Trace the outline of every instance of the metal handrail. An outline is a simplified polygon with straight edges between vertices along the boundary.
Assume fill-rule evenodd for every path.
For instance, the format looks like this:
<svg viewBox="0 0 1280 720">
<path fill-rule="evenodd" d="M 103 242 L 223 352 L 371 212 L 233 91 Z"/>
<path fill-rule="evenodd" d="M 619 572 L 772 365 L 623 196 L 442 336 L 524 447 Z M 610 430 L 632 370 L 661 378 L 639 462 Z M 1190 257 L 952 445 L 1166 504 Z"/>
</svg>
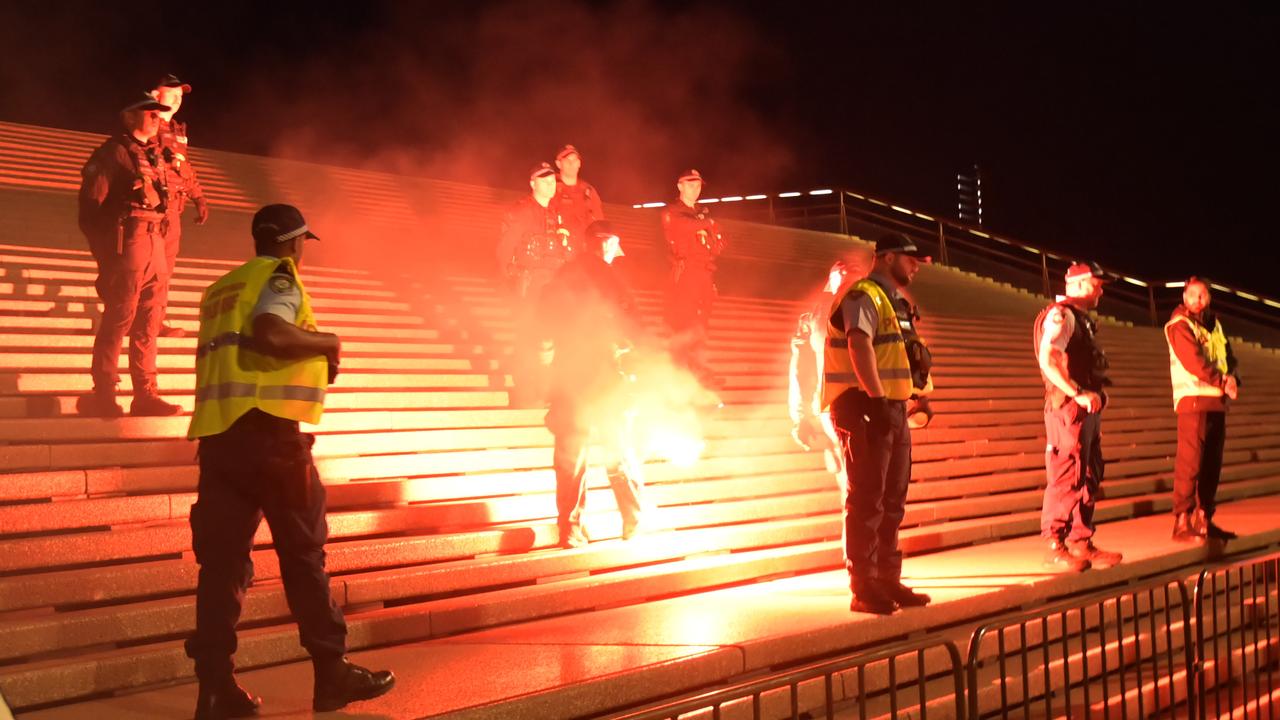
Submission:
<svg viewBox="0 0 1280 720">
<path fill-rule="evenodd" d="M 1247 707 L 1249 700 L 1248 646 L 1252 646 L 1255 697 L 1270 696 L 1277 687 L 1277 674 L 1271 660 L 1280 637 L 1280 629 L 1273 634 L 1272 623 L 1280 614 L 1280 602 L 1273 601 L 1272 595 L 1280 591 L 1280 551 L 1202 570 L 1197 579 L 1194 594 L 1196 629 L 1195 687 L 1197 694 L 1198 717 L 1207 718 L 1207 665 L 1210 658 L 1206 647 L 1212 642 L 1215 681 L 1223 674 L 1221 666 L 1225 663 L 1228 711 L 1235 702 L 1235 678 L 1240 678 L 1242 701 Z M 1259 597 L 1262 607 L 1266 662 L 1258 663 L 1258 648 L 1262 641 L 1257 614 Z M 1214 717 L 1222 715 L 1222 696 L 1216 693 Z M 1221 607 L 1219 601 L 1219 578 L 1224 579 Z M 1226 641 L 1226 653 L 1219 653 L 1219 638 Z M 1237 645 L 1240 655 L 1240 668 L 1234 667 Z M 1225 615 L 1225 627 L 1219 627 L 1219 614 Z M 1246 613 L 1253 613 L 1253 623 L 1246 622 Z M 1265 664 L 1265 683 L 1258 669 Z M 1239 621 L 1234 627 L 1232 623 L 1233 609 Z M 1268 701 L 1268 709 L 1274 714 L 1276 708 Z M 1233 606 L 1233 579 L 1235 589 Z"/>
<path fill-rule="evenodd" d="M 953 683 L 954 718 L 964 720 L 965 683 L 960 652 L 955 643 L 937 636 L 931 636 L 915 640 L 903 641 L 876 650 L 865 650 L 775 673 L 762 678 L 745 681 L 726 687 L 693 693 L 617 713 L 598 716 L 610 720 L 663 720 L 676 718 L 685 713 L 710 710 L 712 718 L 719 718 L 724 704 L 751 698 L 753 719 L 761 720 L 763 711 L 762 696 L 772 691 L 790 689 L 791 713 L 792 718 L 808 717 L 812 714 L 799 708 L 799 687 L 802 682 L 824 679 L 825 716 L 834 719 L 838 702 L 834 689 L 835 675 L 845 671 L 856 670 L 860 690 L 865 689 L 865 667 L 888 661 L 889 685 L 882 690 L 889 693 L 892 715 L 898 715 L 898 691 L 916 688 L 919 693 L 916 702 L 921 720 L 927 720 L 928 698 L 924 689 L 930 677 L 925 669 L 924 653 L 939 649 L 945 650 L 950 661 L 949 674 Z M 898 688 L 896 678 L 897 659 L 912 656 L 916 658 L 916 677 Z M 859 691 L 857 699 L 860 711 L 865 715 L 865 695 Z"/>
</svg>

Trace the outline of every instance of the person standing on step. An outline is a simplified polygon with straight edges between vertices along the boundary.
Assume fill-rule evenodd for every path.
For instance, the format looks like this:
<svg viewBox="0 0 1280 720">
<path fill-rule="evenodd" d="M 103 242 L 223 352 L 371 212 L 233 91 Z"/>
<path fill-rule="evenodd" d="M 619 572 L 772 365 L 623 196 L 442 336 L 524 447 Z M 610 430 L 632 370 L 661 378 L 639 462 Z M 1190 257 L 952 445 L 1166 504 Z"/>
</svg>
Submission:
<svg viewBox="0 0 1280 720">
<path fill-rule="evenodd" d="M 902 556 L 898 540 L 911 472 L 911 436 L 907 415 L 907 400 L 932 386 L 927 368 L 913 368 L 909 342 L 922 343 L 915 331 L 913 308 L 902 292 L 913 280 L 921 265 L 931 259 L 903 234 L 889 233 L 877 242 L 873 267 L 867 278 L 846 284 L 838 291 L 828 313 L 824 354 L 822 408 L 829 411 L 842 450 L 848 487 L 844 509 L 846 562 L 853 595 L 851 611 L 888 615 L 898 607 L 919 607 L 929 604 L 930 596 L 912 590 L 901 582 Z M 917 387 L 912 375 L 922 375 L 924 386 Z"/>
<path fill-rule="evenodd" d="M 1106 404 L 1108 359 L 1096 339 L 1097 325 L 1089 313 L 1097 307 L 1107 281 L 1105 273 L 1094 263 L 1073 263 L 1067 271 L 1065 293 L 1039 313 L 1033 329 L 1034 348 L 1045 388 L 1044 420 L 1047 434 L 1046 459 L 1046 487 L 1042 506 L 1041 533 L 1048 546 L 1043 562 L 1046 567 L 1076 571 L 1114 566 L 1122 560 L 1121 553 L 1101 550 L 1091 541 L 1095 531 L 1093 516 L 1104 475 L 1104 461 L 1101 446 L 1101 414 Z"/>
<path fill-rule="evenodd" d="M 199 680 L 196 720 L 255 715 L 260 702 L 236 684 L 232 659 L 237 647 L 236 629 L 246 589 L 248 561 L 256 530 L 264 516 L 270 528 L 287 601 L 314 669 L 313 710 L 329 711 L 388 692 L 396 680 L 390 671 L 372 672 L 345 659 L 347 626 L 341 611 L 330 595 L 330 581 L 323 564 L 327 531 L 324 488 L 311 456 L 314 435 L 300 431 L 299 422 L 319 422 L 326 392 L 338 373 L 341 340 L 334 334 L 317 330 L 310 298 L 298 274 L 305 239 L 316 238 L 295 206 L 277 204 L 263 207 L 253 217 L 251 228 L 256 256 L 213 283 L 202 295 L 196 361 L 196 403 L 187 438 L 199 441 L 198 497 L 190 512 L 193 551 L 200 566 L 196 596 L 196 629 L 185 645 Z"/>
<path fill-rule="evenodd" d="M 78 197 L 78 223 L 99 269 L 95 286 L 104 308 L 95 338 L 91 369 L 93 392 L 78 399 L 77 410 L 81 415 L 112 418 L 124 415 L 115 397 L 122 338 L 130 336 L 128 359 L 134 397 L 129 414 L 136 416 L 170 416 L 182 409 L 160 398 L 157 381 L 156 342 L 167 300 L 169 270 L 166 263 L 163 226 L 168 210 L 168 173 L 157 138 L 161 114 L 169 108 L 146 95 L 121 110 L 123 132 L 111 137 L 96 149 L 82 169 L 82 182 Z"/>
<path fill-rule="evenodd" d="M 151 95 L 170 109 L 161 112 L 161 122 L 157 136 L 168 171 L 169 196 L 166 203 L 166 218 L 164 223 L 166 262 L 170 275 L 174 272 L 182 234 L 181 216 L 189 199 L 194 204 L 197 225 L 202 225 L 207 221 L 209 212 L 195 169 L 189 159 L 187 124 L 173 120 L 174 116 L 181 108 L 185 95 L 191 92 L 191 86 L 178 79 L 175 75 L 169 74 L 156 83 Z M 159 334 L 166 337 L 185 337 L 185 330 L 164 323 Z"/>
<path fill-rule="evenodd" d="M 546 328 L 552 330 L 554 349 L 551 402 L 545 423 L 555 438 L 553 461 L 556 479 L 559 538 L 562 548 L 578 547 L 590 542 L 581 520 L 587 493 L 586 475 L 588 448 L 593 442 L 601 447 L 606 456 L 606 472 L 622 518 L 622 539 L 629 539 L 641 530 L 643 469 L 634 444 L 631 422 L 633 400 L 619 361 L 622 355 L 630 350 L 642 327 L 631 294 L 612 263 L 624 254 L 618 234 L 608 221 L 597 220 L 586 229 L 581 251 L 560 270 L 546 288 L 540 309 Z"/>
<path fill-rule="evenodd" d="M 1172 538 L 1181 542 L 1233 539 L 1237 536 L 1213 523 L 1216 493 L 1220 478 L 1225 440 L 1225 417 L 1230 402 L 1238 397 L 1237 361 L 1217 316 L 1210 308 L 1211 298 L 1210 288 L 1204 280 L 1193 276 L 1185 284 L 1182 304 L 1174 310 L 1164 329 L 1169 351 L 1174 408 L 1177 415 L 1177 446 L 1174 470 L 1173 506 L 1174 522 Z"/>
<path fill-rule="evenodd" d="M 499 266 L 510 283 L 513 296 L 515 327 L 515 345 L 512 358 L 514 386 L 511 391 L 511 406 L 530 408 L 545 407 L 550 350 L 540 342 L 544 334 L 537 325 L 537 306 L 543 289 L 555 273 L 571 256 L 575 248 L 569 229 L 565 226 L 556 202 L 557 184 L 555 170 L 550 164 L 543 162 L 533 168 L 530 174 L 531 194 L 515 202 L 504 215 L 497 251 Z"/>
<path fill-rule="evenodd" d="M 829 268 L 827 281 L 819 296 L 810 309 L 800 315 L 791 343 L 791 357 L 789 369 L 788 406 L 792 425 L 791 438 L 806 452 L 817 450 L 823 453 L 826 466 L 836 477 L 841 490 L 842 504 L 846 490 L 843 469 L 843 454 L 828 414 L 822 411 L 821 382 L 825 349 L 827 342 L 827 320 L 833 298 L 844 286 L 849 270 L 846 261 L 838 260 Z"/>
<path fill-rule="evenodd" d="M 725 248 L 726 240 L 706 205 L 698 203 L 703 187 L 703 178 L 695 168 L 681 174 L 677 181 L 678 199 L 663 210 L 662 225 L 669 250 L 671 267 L 667 303 L 667 320 L 672 331 L 671 352 L 677 364 L 686 368 L 706 386 L 714 389 L 718 382 L 706 361 L 705 350 L 712 307 L 718 294 L 715 278 L 717 260 Z"/>
<path fill-rule="evenodd" d="M 564 145 L 555 156 L 555 164 L 559 172 L 557 187 L 556 204 L 573 243 L 577 244 L 585 238 L 586 229 L 593 221 L 605 219 L 602 202 L 596 188 L 579 176 L 582 163 L 580 152 L 572 145 Z"/>
</svg>

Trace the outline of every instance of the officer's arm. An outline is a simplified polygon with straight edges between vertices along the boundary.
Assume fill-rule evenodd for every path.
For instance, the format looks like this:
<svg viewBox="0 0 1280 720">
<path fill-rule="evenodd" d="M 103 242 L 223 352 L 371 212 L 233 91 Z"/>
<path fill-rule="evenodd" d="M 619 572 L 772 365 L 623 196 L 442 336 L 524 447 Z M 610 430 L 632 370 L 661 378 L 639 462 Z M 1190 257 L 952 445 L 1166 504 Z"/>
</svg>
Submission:
<svg viewBox="0 0 1280 720">
<path fill-rule="evenodd" d="M 95 231 L 102 231 L 112 218 L 104 217 L 104 205 L 111 190 L 111 184 L 121 160 L 114 154 L 96 151 L 82 169 L 82 183 L 78 198 L 78 224 L 81 231 L 87 235 Z"/>
<path fill-rule="evenodd" d="M 1209 362 L 1201 344 L 1196 338 L 1188 322 L 1174 323 L 1166 329 L 1166 338 L 1175 356 L 1186 371 L 1202 382 L 1217 386 L 1221 385 L 1224 379 L 1215 366 Z"/>
<path fill-rule="evenodd" d="M 874 350 L 871 337 L 858 328 L 848 330 L 848 347 L 855 374 L 862 389 L 871 397 L 881 397 L 885 395 L 877 370 Z"/>
<path fill-rule="evenodd" d="M 1073 397 L 1079 393 L 1079 388 L 1070 380 L 1066 353 L 1053 345 L 1046 339 L 1042 341 L 1038 354 L 1038 359 L 1040 367 L 1046 378 L 1068 396 Z"/>
<path fill-rule="evenodd" d="M 663 226 L 665 238 L 672 256 L 673 260 L 682 260 L 688 254 L 688 234 L 682 226 L 682 221 L 669 210 L 665 210 L 663 214 Z"/>
<path fill-rule="evenodd" d="M 264 354 L 281 359 L 291 360 L 322 356 L 335 364 L 339 361 L 340 351 L 340 339 L 336 334 L 330 333 L 309 331 L 299 327 L 272 313 L 260 313 L 253 320 L 254 349 Z"/>
</svg>

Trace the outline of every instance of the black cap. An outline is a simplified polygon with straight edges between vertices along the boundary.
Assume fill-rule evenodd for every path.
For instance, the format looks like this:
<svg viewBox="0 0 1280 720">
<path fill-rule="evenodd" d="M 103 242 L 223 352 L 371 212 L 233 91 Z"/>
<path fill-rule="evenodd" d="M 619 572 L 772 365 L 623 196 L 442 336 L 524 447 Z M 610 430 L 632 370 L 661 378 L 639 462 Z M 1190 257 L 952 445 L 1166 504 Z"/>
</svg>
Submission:
<svg viewBox="0 0 1280 720">
<path fill-rule="evenodd" d="M 571 154 L 577 154 L 581 158 L 581 153 L 577 150 L 575 146 L 571 144 L 566 144 L 555 154 L 555 160 L 559 161 Z"/>
<path fill-rule="evenodd" d="M 689 169 L 679 174 L 677 182 L 689 181 L 696 180 L 705 182 L 699 171 L 695 169 Z"/>
<path fill-rule="evenodd" d="M 555 168 L 547 162 L 542 162 L 533 167 L 530 172 L 530 181 L 538 178 L 556 174 Z"/>
<path fill-rule="evenodd" d="M 144 93 L 140 96 L 135 96 L 120 112 L 127 112 L 143 110 L 156 110 L 162 112 L 168 111 L 170 107 L 159 102 L 149 94 Z"/>
<path fill-rule="evenodd" d="M 931 262 L 931 257 L 916 244 L 914 240 L 901 233 L 895 232 L 888 232 L 876 241 L 875 255 L 881 255 L 889 252 L 908 255 L 926 263 Z"/>
<path fill-rule="evenodd" d="M 255 213 L 252 221 L 251 232 L 255 240 L 263 241 L 284 242 L 297 237 L 317 239 L 321 239 L 310 231 L 300 211 L 295 206 L 284 204 L 271 204 L 263 207 Z"/>
<path fill-rule="evenodd" d="M 182 81 L 175 75 L 171 74 L 167 74 L 156 83 L 155 88 L 167 87 L 172 88 L 181 88 L 184 93 L 190 93 L 192 89 L 191 85 Z"/>
</svg>

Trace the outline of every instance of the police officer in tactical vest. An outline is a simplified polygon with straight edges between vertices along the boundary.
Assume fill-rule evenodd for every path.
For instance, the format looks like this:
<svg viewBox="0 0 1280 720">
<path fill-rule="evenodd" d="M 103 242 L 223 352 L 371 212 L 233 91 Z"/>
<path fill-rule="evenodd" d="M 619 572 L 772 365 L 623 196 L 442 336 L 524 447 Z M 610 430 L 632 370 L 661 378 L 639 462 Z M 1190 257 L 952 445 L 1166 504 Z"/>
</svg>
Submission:
<svg viewBox="0 0 1280 720">
<path fill-rule="evenodd" d="M 852 611 L 888 615 L 898 607 L 917 607 L 929 604 L 929 596 L 912 590 L 901 582 L 902 555 L 898 542 L 911 472 L 911 443 L 907 402 L 932 389 L 929 353 L 915 329 L 916 312 L 900 291 L 911 283 L 921 264 L 931 261 L 908 237 L 891 232 L 877 242 L 874 265 L 869 276 L 840 288 L 829 310 L 824 365 L 823 410 L 829 410 L 844 456 L 848 487 L 844 509 L 846 565 L 851 577 Z"/>
<path fill-rule="evenodd" d="M 1101 414 L 1108 400 L 1104 389 L 1111 384 L 1107 377 L 1108 361 L 1096 338 L 1096 323 L 1089 313 L 1098 306 L 1107 277 L 1095 263 L 1075 263 L 1067 270 L 1065 293 L 1038 314 L 1034 327 L 1034 346 L 1046 393 L 1044 416 L 1047 437 L 1046 456 L 1047 480 L 1042 509 L 1041 532 L 1048 545 L 1044 559 L 1045 567 L 1079 572 L 1091 568 L 1107 568 L 1121 562 L 1122 554 L 1098 549 L 1091 540 L 1095 530 L 1093 516 L 1105 470 L 1101 446 Z"/>
<path fill-rule="evenodd" d="M 104 307 L 94 343 L 91 370 L 94 392 L 78 399 L 77 410 L 82 415 L 113 418 L 124 414 L 115 397 L 119 379 L 118 365 L 122 339 L 129 335 L 129 365 L 134 397 L 129 413 L 136 416 L 168 416 L 182 411 L 180 407 L 165 401 L 159 396 L 156 365 L 156 341 L 167 300 L 169 274 L 164 249 L 164 232 L 168 195 L 168 173 L 156 140 L 161 114 L 169 108 L 145 95 L 120 111 L 124 132 L 111 137 L 96 149 L 82 170 L 82 182 L 78 199 L 78 225 L 87 239 L 99 272 L 95 285 Z"/>
<path fill-rule="evenodd" d="M 1169 351 L 1174 406 L 1177 417 L 1177 447 L 1174 469 L 1173 507 L 1174 519 L 1172 538 L 1180 542 L 1202 542 L 1209 539 L 1225 541 L 1237 536 L 1213 522 L 1225 440 L 1225 418 L 1230 402 L 1238 398 L 1237 362 L 1217 315 L 1210 309 L 1211 291 L 1203 279 L 1192 277 L 1185 283 L 1182 304 L 1174 310 L 1164 329 Z"/>
<path fill-rule="evenodd" d="M 336 710 L 353 701 L 382 696 L 395 682 L 390 671 L 373 672 L 346 661 L 346 625 L 341 611 L 331 597 L 323 559 L 326 539 L 325 490 L 311 457 L 314 436 L 299 431 L 299 422 L 318 423 L 327 388 L 337 375 L 341 341 L 335 334 L 318 331 L 308 295 L 297 272 L 305 239 L 315 238 L 296 207 L 272 204 L 259 210 L 251 221 L 256 257 L 220 278 L 203 293 L 200 310 L 201 323 L 196 355 L 196 399 L 188 438 L 200 440 L 198 498 L 190 513 L 194 553 L 199 564 L 196 629 L 186 646 L 200 682 L 196 719 L 253 716 L 260 704 L 234 681 L 232 657 L 237 647 L 235 628 L 247 586 L 247 563 L 257 528 L 264 516 L 271 530 L 288 605 L 299 627 L 301 642 L 313 660 L 315 678 L 313 708 L 318 711 Z"/>
</svg>

